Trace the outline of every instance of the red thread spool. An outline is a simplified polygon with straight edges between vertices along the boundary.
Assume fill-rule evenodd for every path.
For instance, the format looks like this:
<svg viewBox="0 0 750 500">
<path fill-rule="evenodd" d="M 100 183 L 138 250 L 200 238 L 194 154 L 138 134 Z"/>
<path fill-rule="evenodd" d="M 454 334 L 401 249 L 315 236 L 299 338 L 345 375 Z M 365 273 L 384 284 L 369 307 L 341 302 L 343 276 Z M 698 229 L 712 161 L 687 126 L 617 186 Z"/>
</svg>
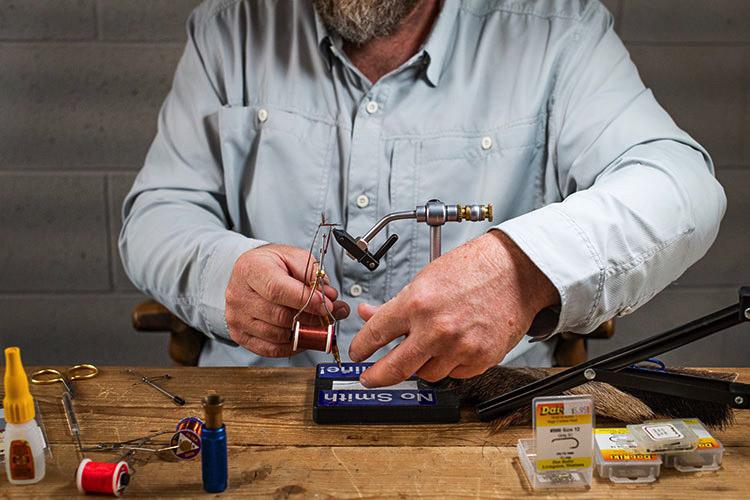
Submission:
<svg viewBox="0 0 750 500">
<path fill-rule="evenodd" d="M 105 494 L 117 496 L 121 496 L 129 482 L 130 478 L 130 470 L 126 461 L 121 461 L 116 463 L 106 462 L 94 462 L 90 459 L 86 458 L 81 461 L 77 470 L 76 477 L 76 482 L 79 492 L 86 493 Z"/>
<path fill-rule="evenodd" d="M 335 335 L 335 327 L 333 324 L 326 326 L 304 326 L 296 322 L 294 331 L 293 344 L 293 352 L 302 349 L 306 349 L 331 353 L 332 347 L 334 343 Z"/>
<path fill-rule="evenodd" d="M 176 431 L 171 440 L 171 446 L 177 446 L 172 451 L 175 456 L 182 460 L 188 460 L 194 458 L 200 453 L 202 445 L 201 438 L 201 433 L 203 425 L 203 421 L 197 417 L 186 417 L 179 421 L 176 427 Z"/>
</svg>

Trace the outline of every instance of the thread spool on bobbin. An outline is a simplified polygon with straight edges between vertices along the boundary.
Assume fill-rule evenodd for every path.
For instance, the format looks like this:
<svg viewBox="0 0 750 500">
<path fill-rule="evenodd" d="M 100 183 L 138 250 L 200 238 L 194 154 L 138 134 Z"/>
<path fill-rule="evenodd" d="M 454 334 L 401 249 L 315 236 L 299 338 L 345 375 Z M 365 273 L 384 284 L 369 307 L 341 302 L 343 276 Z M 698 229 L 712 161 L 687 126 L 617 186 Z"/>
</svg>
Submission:
<svg viewBox="0 0 750 500">
<path fill-rule="evenodd" d="M 187 417 L 180 420 L 176 427 L 176 431 L 173 435 L 170 442 L 172 447 L 176 447 L 172 451 L 175 456 L 181 460 L 189 460 L 197 457 L 201 450 L 202 444 L 201 437 L 201 433 L 204 423 L 199 417 Z"/>
<path fill-rule="evenodd" d="M 309 326 L 301 325 L 299 321 L 296 321 L 293 336 L 293 352 L 304 349 L 319 351 L 330 354 L 335 342 L 335 324 L 330 324 L 326 326 Z"/>
<path fill-rule="evenodd" d="M 129 483 L 131 475 L 127 462 L 121 461 L 116 463 L 106 462 L 94 462 L 90 459 L 86 458 L 81 461 L 78 467 L 76 474 L 76 482 L 78 490 L 82 493 L 104 494 L 116 496 L 121 496 Z"/>
</svg>

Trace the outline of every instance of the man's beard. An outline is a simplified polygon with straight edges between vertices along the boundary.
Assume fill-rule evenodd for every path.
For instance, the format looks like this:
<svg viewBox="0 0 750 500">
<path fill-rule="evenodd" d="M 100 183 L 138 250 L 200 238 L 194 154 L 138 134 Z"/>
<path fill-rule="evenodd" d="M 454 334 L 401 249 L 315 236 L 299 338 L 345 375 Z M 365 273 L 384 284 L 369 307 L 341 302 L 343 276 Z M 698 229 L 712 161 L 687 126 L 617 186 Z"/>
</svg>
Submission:
<svg viewBox="0 0 750 500">
<path fill-rule="evenodd" d="M 418 0 L 313 0 L 315 8 L 329 31 L 336 33 L 345 40 L 355 44 L 361 45 L 375 38 L 389 35 L 412 10 Z"/>
</svg>

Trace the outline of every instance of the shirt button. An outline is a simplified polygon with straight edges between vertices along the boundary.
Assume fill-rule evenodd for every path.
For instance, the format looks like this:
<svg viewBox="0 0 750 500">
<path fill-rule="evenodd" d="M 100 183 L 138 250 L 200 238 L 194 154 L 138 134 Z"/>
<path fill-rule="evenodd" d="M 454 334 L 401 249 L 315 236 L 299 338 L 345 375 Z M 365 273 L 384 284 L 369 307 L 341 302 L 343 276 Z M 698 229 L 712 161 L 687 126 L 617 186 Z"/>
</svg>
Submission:
<svg viewBox="0 0 750 500">
<path fill-rule="evenodd" d="M 373 114 L 377 112 L 379 107 L 376 101 L 369 101 L 366 106 L 366 110 L 369 114 Z"/>
<path fill-rule="evenodd" d="M 357 197 L 356 202 L 357 207 L 361 208 L 365 208 L 369 205 L 370 201 L 368 196 L 363 194 Z"/>
<path fill-rule="evenodd" d="M 362 295 L 363 291 L 362 287 L 358 284 L 353 284 L 350 288 L 349 292 L 352 297 L 358 297 Z"/>
<path fill-rule="evenodd" d="M 490 136 L 486 136 L 482 138 L 481 142 L 481 146 L 483 150 L 488 150 L 492 147 L 492 143 L 493 143 L 492 139 Z"/>
<path fill-rule="evenodd" d="M 268 111 L 262 108 L 258 110 L 257 115 L 258 120 L 262 123 L 266 122 L 268 118 Z"/>
</svg>

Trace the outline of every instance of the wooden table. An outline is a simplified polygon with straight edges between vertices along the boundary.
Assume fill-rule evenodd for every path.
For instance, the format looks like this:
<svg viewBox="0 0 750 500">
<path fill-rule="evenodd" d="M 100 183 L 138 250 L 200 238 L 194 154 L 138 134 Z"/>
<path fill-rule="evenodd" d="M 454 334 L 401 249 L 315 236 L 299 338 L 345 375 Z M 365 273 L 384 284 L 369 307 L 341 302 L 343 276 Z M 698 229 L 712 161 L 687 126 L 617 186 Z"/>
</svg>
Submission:
<svg viewBox="0 0 750 500">
<path fill-rule="evenodd" d="M 138 384 L 119 367 L 102 367 L 98 378 L 77 383 L 78 396 L 75 401 L 85 445 L 105 441 L 121 441 L 157 431 L 173 429 L 180 417 L 201 415 L 200 398 L 212 390 L 226 397 L 225 417 L 229 442 L 230 486 L 226 494 L 275 498 L 325 497 L 348 498 L 379 497 L 517 497 L 531 495 L 515 453 L 517 438 L 531 436 L 530 427 L 513 428 L 492 437 L 468 409 L 458 425 L 374 426 L 318 426 L 311 421 L 313 369 L 214 368 L 169 368 L 174 379 L 164 384 L 188 400 L 186 407 L 178 407 L 146 385 Z M 616 485 L 596 478 L 591 491 L 565 495 L 589 498 L 633 497 L 642 498 L 748 498 L 750 485 L 750 412 L 738 412 L 737 425 L 716 434 L 726 447 L 722 469 L 718 472 L 686 474 L 664 469 L 658 482 L 645 485 Z M 40 404 L 54 456 L 43 481 L 34 486 L 10 487 L 4 475 L 0 479 L 0 497 L 70 497 L 77 494 L 73 475 L 79 461 L 67 429 L 60 400 L 61 386 L 33 386 L 32 390 Z M 170 462 L 153 459 L 136 462 L 137 470 L 125 496 L 180 497 L 202 495 L 200 461 Z M 88 454 L 93 460 L 107 460 L 114 455 L 100 452 Z M 743 381 L 750 381 L 750 369 L 739 369 Z M 164 374 L 164 369 L 141 369 L 149 375 Z"/>
</svg>

